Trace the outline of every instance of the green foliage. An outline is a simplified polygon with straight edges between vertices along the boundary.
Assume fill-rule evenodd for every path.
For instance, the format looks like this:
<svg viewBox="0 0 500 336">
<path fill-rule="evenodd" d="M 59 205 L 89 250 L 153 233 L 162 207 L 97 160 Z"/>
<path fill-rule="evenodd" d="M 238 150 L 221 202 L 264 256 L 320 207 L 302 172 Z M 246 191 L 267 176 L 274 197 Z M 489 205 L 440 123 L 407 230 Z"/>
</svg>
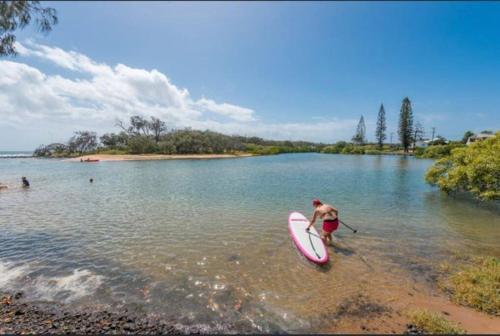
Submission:
<svg viewBox="0 0 500 336">
<path fill-rule="evenodd" d="M 471 131 L 466 131 L 464 134 L 461 142 L 465 145 L 470 137 L 476 135 Z"/>
<path fill-rule="evenodd" d="M 402 105 L 400 110 L 399 125 L 398 134 L 405 152 L 408 152 L 408 150 L 412 141 L 413 133 L 413 115 L 410 98 L 406 97 L 402 100 Z"/>
<path fill-rule="evenodd" d="M 364 144 L 366 141 L 366 128 L 363 115 L 361 116 L 357 126 L 356 133 L 351 140 L 355 143 L 360 144 Z"/>
<path fill-rule="evenodd" d="M 58 21 L 56 9 L 40 7 L 40 1 L 0 1 L 0 56 L 15 55 L 17 54 L 15 47 L 16 37 L 13 33 L 18 29 L 23 29 L 34 20 L 37 27 L 41 32 L 49 32 Z"/>
<path fill-rule="evenodd" d="M 451 294 L 453 300 L 459 304 L 465 305 L 496 316 L 500 316 L 500 259 L 493 257 L 476 257 L 471 260 L 471 264 L 457 267 L 457 269 L 447 272 L 448 276 L 440 281 L 440 286 Z"/>
<path fill-rule="evenodd" d="M 409 314 L 410 323 L 416 326 L 418 330 L 419 330 L 426 334 L 463 334 L 466 332 L 462 328 L 447 320 L 442 314 L 431 312 L 427 310 L 412 310 Z"/>
<path fill-rule="evenodd" d="M 81 154 L 93 151 L 97 148 L 98 144 L 96 132 L 84 131 L 75 132 L 73 137 L 71 137 L 69 141 L 67 146 L 67 150 L 71 153 L 75 153 L 76 152 Z"/>
<path fill-rule="evenodd" d="M 380 150 L 376 149 L 365 149 L 365 154 L 370 155 L 380 155 L 384 153 Z"/>
<path fill-rule="evenodd" d="M 128 152 L 132 154 L 146 154 L 153 153 L 157 151 L 157 147 L 155 142 L 150 138 L 142 136 L 134 136 L 128 140 Z"/>
<path fill-rule="evenodd" d="M 456 191 L 467 191 L 471 193 L 476 197 L 483 200 L 489 200 L 500 199 L 500 131 L 495 136 L 486 140 L 473 143 L 469 146 L 460 148 L 456 148 L 452 150 L 450 155 L 438 160 L 427 172 L 425 177 L 427 182 L 433 185 L 437 185 L 440 189 L 448 193 Z"/>
<path fill-rule="evenodd" d="M 379 149 L 382 149 L 384 140 L 386 139 L 386 133 L 385 135 L 386 129 L 386 125 L 385 110 L 383 104 L 381 104 L 378 114 L 376 128 L 376 137 Z"/>
<path fill-rule="evenodd" d="M 437 159 L 445 157 L 450 155 L 452 150 L 460 147 L 464 147 L 464 145 L 460 143 L 451 143 L 453 144 L 441 145 L 435 145 L 424 148 L 417 148 L 414 153 L 415 156 L 421 158 L 430 158 Z"/>
</svg>

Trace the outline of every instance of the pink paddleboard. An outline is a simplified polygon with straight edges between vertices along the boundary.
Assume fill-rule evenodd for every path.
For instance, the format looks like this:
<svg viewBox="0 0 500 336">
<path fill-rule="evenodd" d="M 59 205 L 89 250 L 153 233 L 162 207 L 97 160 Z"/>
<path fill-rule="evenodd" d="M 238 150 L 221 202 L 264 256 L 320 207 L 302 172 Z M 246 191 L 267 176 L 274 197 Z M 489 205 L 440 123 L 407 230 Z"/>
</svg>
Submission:
<svg viewBox="0 0 500 336">
<path fill-rule="evenodd" d="M 314 226 L 311 226 L 309 232 L 305 230 L 309 224 L 309 220 L 305 216 L 298 212 L 291 212 L 288 221 L 289 232 L 298 249 L 306 258 L 315 263 L 320 264 L 324 264 L 328 262 L 329 257 L 325 246 Z"/>
</svg>

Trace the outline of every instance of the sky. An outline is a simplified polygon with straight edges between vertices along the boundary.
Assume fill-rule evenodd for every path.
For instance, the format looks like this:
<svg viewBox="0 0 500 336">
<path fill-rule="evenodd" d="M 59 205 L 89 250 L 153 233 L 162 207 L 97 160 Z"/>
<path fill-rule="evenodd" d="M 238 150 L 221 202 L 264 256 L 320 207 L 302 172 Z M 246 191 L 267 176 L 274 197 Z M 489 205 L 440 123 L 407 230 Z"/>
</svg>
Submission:
<svg viewBox="0 0 500 336">
<path fill-rule="evenodd" d="M 310 140 L 329 143 L 352 138 L 361 115 L 365 117 L 368 140 L 373 141 L 378 110 L 383 102 L 386 111 L 388 134 L 394 133 L 393 142 L 397 141 L 397 122 L 402 99 L 407 96 L 411 99 L 415 120 L 421 123 L 429 137 L 433 126 L 437 134 L 453 139 L 461 138 L 465 131 L 500 130 L 500 2 L 186 2 L 42 2 L 58 11 L 59 22 L 50 34 L 44 35 L 29 27 L 17 33 L 18 57 L 0 57 L 0 150 L 31 150 L 42 144 L 66 141 L 76 130 L 93 130 L 99 133 L 119 131 L 114 125 L 117 119 L 125 121 L 132 115 L 155 116 L 165 120 L 169 128 L 209 129 L 229 134 L 254 135 L 272 139 Z"/>
</svg>

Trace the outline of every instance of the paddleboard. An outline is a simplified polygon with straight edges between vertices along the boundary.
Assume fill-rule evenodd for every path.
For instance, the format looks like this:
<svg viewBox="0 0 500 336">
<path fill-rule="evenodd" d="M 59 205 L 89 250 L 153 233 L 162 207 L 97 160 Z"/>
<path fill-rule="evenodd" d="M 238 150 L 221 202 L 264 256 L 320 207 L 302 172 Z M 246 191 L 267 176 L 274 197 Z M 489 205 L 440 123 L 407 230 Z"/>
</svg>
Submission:
<svg viewBox="0 0 500 336">
<path fill-rule="evenodd" d="M 328 262 L 329 257 L 325 246 L 314 226 L 311 226 L 310 230 L 306 232 L 306 229 L 309 224 L 309 220 L 302 214 L 298 212 L 293 212 L 289 214 L 288 224 L 289 232 L 294 242 L 301 253 L 309 260 L 317 264 L 324 264 Z"/>
</svg>

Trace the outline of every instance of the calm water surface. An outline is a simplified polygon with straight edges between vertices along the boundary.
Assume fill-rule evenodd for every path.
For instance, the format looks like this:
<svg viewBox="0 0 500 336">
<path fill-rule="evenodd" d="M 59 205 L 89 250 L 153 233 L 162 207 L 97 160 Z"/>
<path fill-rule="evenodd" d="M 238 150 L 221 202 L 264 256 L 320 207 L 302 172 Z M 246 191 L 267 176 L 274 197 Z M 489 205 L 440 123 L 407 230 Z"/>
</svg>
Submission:
<svg viewBox="0 0 500 336">
<path fill-rule="evenodd" d="M 433 161 L 393 156 L 357 156 L 306 154 L 292 154 L 275 156 L 217 160 L 154 161 L 85 163 L 37 159 L 0 159 L 0 182 L 9 184 L 11 189 L 0 192 L 0 290 L 21 289 L 32 299 L 55 300 L 78 306 L 126 307 L 145 312 L 177 317 L 181 323 L 231 323 L 240 331 L 320 331 L 340 301 L 362 291 L 372 296 L 387 295 L 415 281 L 425 282 L 435 265 L 456 253 L 486 254 L 500 256 L 500 212 L 498 204 L 480 205 L 468 199 L 446 197 L 423 181 L 423 174 Z M 336 247 L 329 247 L 332 262 L 325 268 L 313 267 L 297 253 L 288 236 L 287 219 L 289 211 L 296 210 L 311 216 L 310 200 L 315 196 L 332 203 L 340 209 L 340 218 L 360 230 L 355 236 L 342 226 L 337 235 Z M 29 177 L 32 186 L 28 191 L 18 187 L 22 175 Z"/>
</svg>

